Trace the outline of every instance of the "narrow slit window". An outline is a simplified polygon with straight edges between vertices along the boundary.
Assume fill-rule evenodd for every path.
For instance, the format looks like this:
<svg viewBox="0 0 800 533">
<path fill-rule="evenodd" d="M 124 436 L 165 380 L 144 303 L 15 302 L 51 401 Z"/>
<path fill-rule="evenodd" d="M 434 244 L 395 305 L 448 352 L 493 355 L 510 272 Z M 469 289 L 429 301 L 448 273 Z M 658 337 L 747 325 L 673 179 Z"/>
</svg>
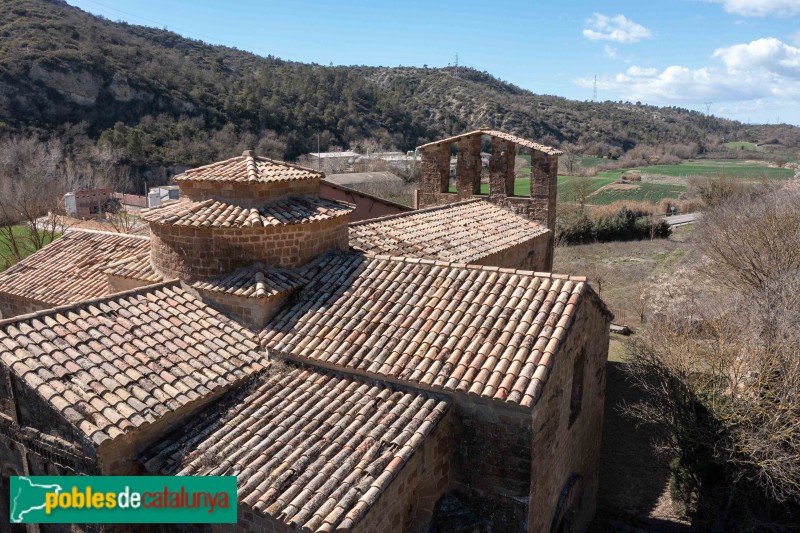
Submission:
<svg viewBox="0 0 800 533">
<path fill-rule="evenodd" d="M 584 383 L 585 351 L 582 351 L 575 360 L 573 368 L 572 382 L 570 402 L 570 407 L 569 426 L 572 426 L 579 416 L 581 411 Z"/>
</svg>

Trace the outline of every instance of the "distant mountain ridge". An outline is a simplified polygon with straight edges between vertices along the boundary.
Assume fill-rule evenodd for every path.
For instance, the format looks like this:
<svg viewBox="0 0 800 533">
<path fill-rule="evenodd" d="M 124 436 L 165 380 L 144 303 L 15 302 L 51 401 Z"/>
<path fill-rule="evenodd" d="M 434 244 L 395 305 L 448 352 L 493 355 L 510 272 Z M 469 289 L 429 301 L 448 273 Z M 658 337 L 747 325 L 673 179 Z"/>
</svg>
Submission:
<svg viewBox="0 0 800 533">
<path fill-rule="evenodd" d="M 703 144 L 717 138 L 752 140 L 776 137 L 791 145 L 800 139 L 797 128 L 787 126 L 755 127 L 674 107 L 665 108 L 610 102 L 582 102 L 535 94 L 470 68 L 332 67 L 285 61 L 188 39 L 168 31 L 113 22 L 84 12 L 59 0 L 17 0 L 0 5 L 0 133 L 19 133 L 61 138 L 68 144 L 103 141 L 123 151 L 132 165 L 197 165 L 234 154 L 242 148 L 256 147 L 263 154 L 292 159 L 317 147 L 346 146 L 370 137 L 382 145 L 408 149 L 431 140 L 480 127 L 501 129 L 548 144 L 575 143 L 594 150 L 626 151 L 640 144 L 685 143 Z"/>
</svg>

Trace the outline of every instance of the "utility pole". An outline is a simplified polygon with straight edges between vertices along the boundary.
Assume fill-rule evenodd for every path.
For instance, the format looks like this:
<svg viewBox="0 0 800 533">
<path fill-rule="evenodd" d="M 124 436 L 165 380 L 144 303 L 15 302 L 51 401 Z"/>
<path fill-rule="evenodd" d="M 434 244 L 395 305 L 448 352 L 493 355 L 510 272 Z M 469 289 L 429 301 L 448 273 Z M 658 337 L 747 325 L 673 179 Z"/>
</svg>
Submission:
<svg viewBox="0 0 800 533">
<path fill-rule="evenodd" d="M 706 106 L 707 111 L 707 115 L 710 115 L 710 108 L 713 102 L 704 102 Z"/>
<path fill-rule="evenodd" d="M 597 101 L 597 77 L 596 75 L 594 76 L 593 93 L 592 100 L 595 101 Z"/>
<path fill-rule="evenodd" d="M 320 143 L 320 134 L 321 133 L 317 132 L 317 142 L 318 162 L 318 170 L 321 170 L 321 162 Z"/>
<path fill-rule="evenodd" d="M 459 60 L 458 53 L 456 53 L 455 56 L 455 77 L 459 78 L 458 74 Z"/>
</svg>

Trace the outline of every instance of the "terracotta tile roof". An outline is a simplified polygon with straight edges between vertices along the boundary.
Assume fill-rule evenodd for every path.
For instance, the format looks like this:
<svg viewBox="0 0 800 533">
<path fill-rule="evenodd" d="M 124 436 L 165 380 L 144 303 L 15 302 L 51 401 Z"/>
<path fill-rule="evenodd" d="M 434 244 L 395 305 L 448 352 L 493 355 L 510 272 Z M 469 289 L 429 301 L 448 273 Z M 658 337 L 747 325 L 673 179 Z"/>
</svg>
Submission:
<svg viewBox="0 0 800 533">
<path fill-rule="evenodd" d="M 113 262 L 149 251 L 150 243 L 147 237 L 105 232 L 70 230 L 61 237 L 0 274 L 0 291 L 54 305 L 60 305 L 102 296 L 108 293 L 108 279 L 105 271 Z"/>
<path fill-rule="evenodd" d="M 182 289 L 174 281 L 72 305 L 0 321 L 0 361 L 97 445 L 145 425 L 210 393 L 220 391 L 263 369 L 262 362 L 266 357 L 252 333 L 228 319 Z"/>
<path fill-rule="evenodd" d="M 416 257 L 466 263 L 470 263 L 513 246 L 529 241 L 547 232 L 546 228 L 483 199 L 478 199 L 419 210 L 350 224 L 350 245 L 353 249 L 376 254 Z"/>
<path fill-rule="evenodd" d="M 469 132 L 448 138 L 435 141 L 419 146 L 419 150 L 445 143 L 453 143 L 464 137 L 475 135 L 488 135 L 510 141 L 518 145 L 530 148 L 537 151 L 550 155 L 563 155 L 563 151 L 544 145 L 501 131 L 480 129 Z"/>
<path fill-rule="evenodd" d="M 321 179 L 325 174 L 311 169 L 292 164 L 263 157 L 254 156 L 251 151 L 247 151 L 241 156 L 188 170 L 174 178 L 176 182 L 193 181 L 231 182 L 252 183 L 264 183 L 305 179 Z"/>
<path fill-rule="evenodd" d="M 206 281 L 197 281 L 192 285 L 195 289 L 222 293 L 249 298 L 262 298 L 289 291 L 302 286 L 307 282 L 304 278 L 293 271 L 265 266 L 259 262 L 238 271 Z"/>
<path fill-rule="evenodd" d="M 262 345 L 287 358 L 414 384 L 437 390 L 464 393 L 531 408 L 538 399 L 561 342 L 571 324 L 576 307 L 590 290 L 583 278 L 425 260 L 329 253 L 300 271 L 309 281 L 297 302 L 277 315 L 261 333 Z"/>
<path fill-rule="evenodd" d="M 318 198 L 302 197 L 291 197 L 273 202 L 259 208 L 249 208 L 210 199 L 196 202 L 182 201 L 159 208 L 143 209 L 140 213 L 142 218 L 149 222 L 186 226 L 231 228 L 246 227 L 264 227 L 285 224 L 294 224 L 345 216 L 353 210 L 353 206 L 340 202 Z"/>
<path fill-rule="evenodd" d="M 162 276 L 154 271 L 150 262 L 150 252 L 148 251 L 110 263 L 104 272 L 109 275 L 145 281 L 154 283 L 162 281 Z"/>
<path fill-rule="evenodd" d="M 142 458 L 148 470 L 169 475 L 235 475 L 239 477 L 238 499 L 248 506 L 302 531 L 344 531 L 356 525 L 391 482 L 446 411 L 448 403 L 423 392 L 405 392 L 390 386 L 367 383 L 353 377 L 337 376 L 306 369 L 294 369 L 286 373 L 270 377 L 247 396 L 234 394 L 233 402 L 218 406 L 218 412 L 197 418 L 170 438 L 160 443 Z"/>
</svg>

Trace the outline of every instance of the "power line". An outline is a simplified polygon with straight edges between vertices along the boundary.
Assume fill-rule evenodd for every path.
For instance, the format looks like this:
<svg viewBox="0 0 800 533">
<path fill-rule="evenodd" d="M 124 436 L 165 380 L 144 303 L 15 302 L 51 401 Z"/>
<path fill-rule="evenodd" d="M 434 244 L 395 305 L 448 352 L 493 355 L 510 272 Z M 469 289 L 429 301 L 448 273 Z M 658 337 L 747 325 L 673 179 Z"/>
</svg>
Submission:
<svg viewBox="0 0 800 533">
<path fill-rule="evenodd" d="M 174 29 L 179 30 L 184 34 L 192 35 L 198 38 L 211 42 L 216 42 L 233 48 L 237 48 L 237 45 L 217 38 L 204 35 L 188 29 L 176 26 L 172 26 L 118 9 L 93 0 L 82 0 L 85 2 L 137 19 L 155 25 L 156 28 L 166 28 L 168 31 L 170 27 Z"/>
</svg>

